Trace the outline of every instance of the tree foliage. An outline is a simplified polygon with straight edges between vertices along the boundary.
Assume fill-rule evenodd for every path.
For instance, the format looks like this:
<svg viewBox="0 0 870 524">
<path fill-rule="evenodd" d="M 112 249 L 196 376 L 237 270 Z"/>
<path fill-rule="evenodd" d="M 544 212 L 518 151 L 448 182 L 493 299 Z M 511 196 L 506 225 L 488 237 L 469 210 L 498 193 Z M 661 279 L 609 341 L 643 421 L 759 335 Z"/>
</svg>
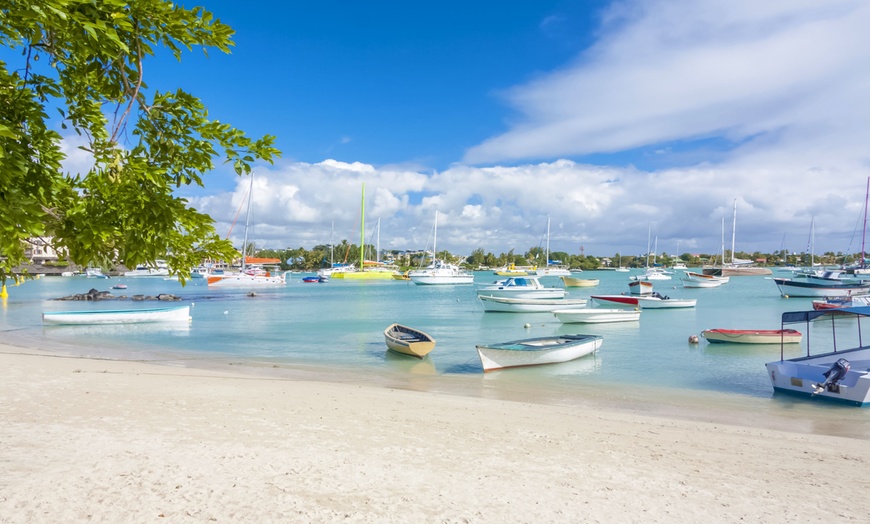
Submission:
<svg viewBox="0 0 870 524">
<path fill-rule="evenodd" d="M 145 62 L 159 52 L 171 53 L 179 61 L 184 50 L 213 48 L 229 53 L 233 30 L 202 8 L 189 9 L 161 0 L 0 0 L 0 45 L 15 51 L 18 59 L 0 65 L 0 282 L 9 278 L 14 267 L 25 261 L 22 240 L 40 236 L 53 236 L 53 247 L 64 257 L 81 266 L 123 264 L 130 267 L 164 258 L 183 276 L 204 258 L 232 260 L 237 255 L 230 242 L 217 236 L 210 217 L 189 207 L 186 200 L 175 196 L 173 190 L 185 185 L 203 185 L 203 178 L 219 159 L 232 164 L 237 174 L 247 175 L 256 161 L 270 162 L 281 153 L 273 147 L 274 136 L 252 139 L 230 125 L 211 119 L 203 102 L 182 90 L 161 91 L 146 85 Z M 87 143 L 83 148 L 93 157 L 93 167 L 86 173 L 62 173 L 62 138 L 56 128 L 77 133 Z"/>
</svg>

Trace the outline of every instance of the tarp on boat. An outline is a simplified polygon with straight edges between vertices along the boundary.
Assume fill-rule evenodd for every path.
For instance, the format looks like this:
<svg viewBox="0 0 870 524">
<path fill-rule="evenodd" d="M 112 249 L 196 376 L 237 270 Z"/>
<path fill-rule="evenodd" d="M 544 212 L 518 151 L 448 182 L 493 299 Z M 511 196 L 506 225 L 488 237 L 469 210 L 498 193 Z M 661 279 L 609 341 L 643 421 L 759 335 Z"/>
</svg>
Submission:
<svg viewBox="0 0 870 524">
<path fill-rule="evenodd" d="M 849 314 L 859 316 L 870 316 L 870 306 L 862 306 L 860 307 L 838 308 L 819 310 L 792 312 L 786 312 L 782 313 L 782 324 L 786 324 L 811 321 L 821 317 L 836 315 Z"/>
</svg>

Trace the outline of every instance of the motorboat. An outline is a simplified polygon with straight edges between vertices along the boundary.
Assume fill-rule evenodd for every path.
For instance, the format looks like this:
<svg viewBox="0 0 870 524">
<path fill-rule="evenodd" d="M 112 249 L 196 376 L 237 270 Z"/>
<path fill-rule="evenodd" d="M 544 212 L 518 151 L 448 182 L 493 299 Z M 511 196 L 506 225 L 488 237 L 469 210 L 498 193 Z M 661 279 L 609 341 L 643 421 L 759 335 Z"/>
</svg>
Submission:
<svg viewBox="0 0 870 524">
<path fill-rule="evenodd" d="M 169 276 L 169 268 L 167 264 L 164 260 L 155 260 L 153 265 L 142 264 L 137 266 L 134 270 L 124 272 L 124 277 L 138 277 L 161 276 Z"/>
<path fill-rule="evenodd" d="M 831 297 L 845 297 L 870 293 L 870 281 L 860 281 L 840 279 L 831 279 L 824 282 L 807 278 L 772 278 L 783 297 L 812 297 L 816 298 Z"/>
<path fill-rule="evenodd" d="M 672 298 L 655 292 L 649 295 L 640 295 L 636 296 L 628 295 L 594 295 L 591 297 L 595 302 L 603 304 L 616 304 L 622 306 L 639 307 L 643 309 L 687 308 L 695 307 L 697 299 L 686 299 Z"/>
<path fill-rule="evenodd" d="M 781 345 L 780 361 L 769 362 L 765 364 L 774 391 L 821 400 L 828 400 L 858 406 L 870 405 L 870 345 L 863 345 L 861 324 L 870 316 L 870 306 L 817 311 L 782 312 L 782 327 L 792 324 L 803 323 L 809 328 L 810 322 L 824 318 L 824 324 L 830 325 L 831 337 L 813 337 L 813 342 L 821 340 L 828 351 L 814 353 L 809 336 L 806 342 L 806 355 L 785 360 L 785 344 Z M 846 349 L 838 349 L 838 340 L 850 344 L 857 342 L 857 346 Z M 852 338 L 844 336 L 847 330 L 851 330 Z"/>
<path fill-rule="evenodd" d="M 653 293 L 653 283 L 649 281 L 643 279 L 639 277 L 632 277 L 628 285 L 629 289 L 629 293 L 633 295 L 647 295 Z"/>
<path fill-rule="evenodd" d="M 473 284 L 474 278 L 473 274 L 462 270 L 456 265 L 437 259 L 437 230 L 438 214 L 436 210 L 435 216 L 433 240 L 432 263 L 426 267 L 408 272 L 408 279 L 418 285 L 452 285 Z"/>
<path fill-rule="evenodd" d="M 603 341 L 603 336 L 597 335 L 574 334 L 576 335 L 558 335 L 534 338 L 491 344 L 482 344 L 476 346 L 479 358 L 485 372 L 501 369 L 566 362 L 588 355 L 592 354 L 599 349 Z"/>
<path fill-rule="evenodd" d="M 487 312 L 510 312 L 514 313 L 535 312 L 551 312 L 557 309 L 570 309 L 583 308 L 587 306 L 588 300 L 584 298 L 577 299 L 559 298 L 543 298 L 539 299 L 533 298 L 520 298 L 479 295 L 478 298 Z"/>
<path fill-rule="evenodd" d="M 484 286 L 477 290 L 477 296 L 489 296 L 523 298 L 563 298 L 566 294 L 566 290 L 562 288 L 544 286 L 537 277 L 510 277 Z"/>
</svg>

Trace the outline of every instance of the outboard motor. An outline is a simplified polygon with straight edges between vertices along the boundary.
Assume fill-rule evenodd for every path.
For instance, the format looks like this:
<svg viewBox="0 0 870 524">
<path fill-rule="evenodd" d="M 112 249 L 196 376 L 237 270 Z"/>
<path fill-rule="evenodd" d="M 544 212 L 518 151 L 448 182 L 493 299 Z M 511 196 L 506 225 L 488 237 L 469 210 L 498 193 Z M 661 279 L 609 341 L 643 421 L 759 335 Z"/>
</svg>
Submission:
<svg viewBox="0 0 870 524">
<path fill-rule="evenodd" d="M 849 361 L 843 358 L 839 358 L 830 369 L 823 374 L 826 378 L 825 382 L 813 385 L 816 394 L 826 390 L 834 390 L 838 389 L 839 383 L 846 375 L 850 369 L 850 365 Z"/>
</svg>

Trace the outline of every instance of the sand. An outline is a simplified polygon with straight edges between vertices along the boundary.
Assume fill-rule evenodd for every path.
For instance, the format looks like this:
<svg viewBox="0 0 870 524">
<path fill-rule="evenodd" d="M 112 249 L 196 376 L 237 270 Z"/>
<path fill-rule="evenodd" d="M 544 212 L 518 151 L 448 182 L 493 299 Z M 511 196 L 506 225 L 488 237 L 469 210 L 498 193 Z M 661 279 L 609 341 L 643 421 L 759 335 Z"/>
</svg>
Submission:
<svg viewBox="0 0 870 524">
<path fill-rule="evenodd" d="M 357 385 L 254 376 L 132 362 L 89 359 L 0 345 L 0 507 L 0 522 L 52 522 L 598 522 L 869 522 L 868 440 L 732 426 L 588 408 L 582 409 Z"/>
</svg>

